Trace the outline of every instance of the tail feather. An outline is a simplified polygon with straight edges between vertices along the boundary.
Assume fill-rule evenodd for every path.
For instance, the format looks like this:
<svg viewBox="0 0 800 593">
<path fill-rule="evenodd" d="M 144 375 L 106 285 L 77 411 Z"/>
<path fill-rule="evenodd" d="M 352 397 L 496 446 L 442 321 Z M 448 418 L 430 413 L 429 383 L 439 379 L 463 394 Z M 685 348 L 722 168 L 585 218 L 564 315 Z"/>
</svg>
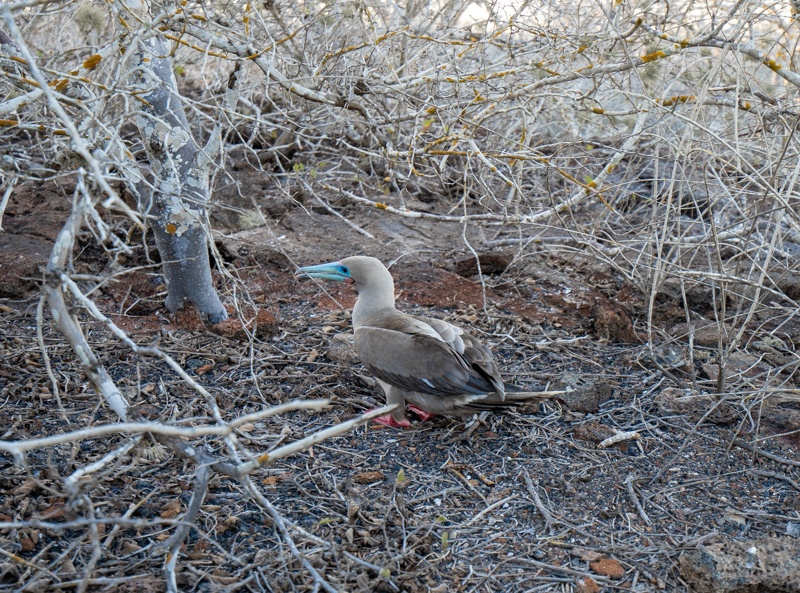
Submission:
<svg viewBox="0 0 800 593">
<path fill-rule="evenodd" d="M 471 402 L 462 406 L 463 409 L 477 412 L 480 411 L 487 411 L 500 412 L 520 406 L 522 402 L 503 400 L 505 401 L 495 400 L 480 400 Z"/>
</svg>

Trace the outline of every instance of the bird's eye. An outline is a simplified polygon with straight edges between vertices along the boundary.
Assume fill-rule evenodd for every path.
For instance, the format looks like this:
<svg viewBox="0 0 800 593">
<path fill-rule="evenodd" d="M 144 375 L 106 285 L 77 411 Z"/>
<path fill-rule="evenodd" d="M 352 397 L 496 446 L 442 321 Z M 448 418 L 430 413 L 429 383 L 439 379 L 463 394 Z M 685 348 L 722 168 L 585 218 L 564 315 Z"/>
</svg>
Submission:
<svg viewBox="0 0 800 593">
<path fill-rule="evenodd" d="M 345 266 L 340 266 L 340 268 L 339 269 L 342 274 L 349 275 L 349 269 Z"/>
</svg>

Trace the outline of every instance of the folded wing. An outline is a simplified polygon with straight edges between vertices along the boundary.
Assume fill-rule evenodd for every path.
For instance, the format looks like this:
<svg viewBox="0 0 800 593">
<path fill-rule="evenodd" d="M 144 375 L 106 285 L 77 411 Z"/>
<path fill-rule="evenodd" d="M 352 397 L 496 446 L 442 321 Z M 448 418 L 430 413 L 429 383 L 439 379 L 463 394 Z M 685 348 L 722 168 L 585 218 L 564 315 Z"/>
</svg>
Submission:
<svg viewBox="0 0 800 593">
<path fill-rule="evenodd" d="M 367 321 L 355 329 L 355 346 L 363 364 L 378 378 L 402 390 L 438 396 L 475 395 L 494 393 L 503 396 L 503 384 L 490 351 L 481 345 L 478 340 L 449 323 L 406 315 L 392 310 Z"/>
</svg>

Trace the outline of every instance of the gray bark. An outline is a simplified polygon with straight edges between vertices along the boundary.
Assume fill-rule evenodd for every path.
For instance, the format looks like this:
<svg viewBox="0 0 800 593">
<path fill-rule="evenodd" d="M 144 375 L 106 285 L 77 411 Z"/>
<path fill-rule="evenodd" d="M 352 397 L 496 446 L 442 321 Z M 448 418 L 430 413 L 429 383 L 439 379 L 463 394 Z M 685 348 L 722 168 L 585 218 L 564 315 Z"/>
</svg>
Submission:
<svg viewBox="0 0 800 593">
<path fill-rule="evenodd" d="M 168 42 L 159 35 L 139 42 L 132 71 L 133 84 L 143 92 L 138 96 L 144 101 L 134 121 L 140 130 L 155 180 L 149 191 L 143 191 L 145 183 L 131 183 L 133 192 L 138 197 L 140 210 L 148 218 L 161 258 L 168 294 L 165 305 L 173 313 L 188 301 L 193 303 L 201 314 L 214 324 L 227 318 L 227 314 L 213 286 L 208 250 L 207 206 L 210 194 L 210 170 L 212 163 L 205 152 L 215 153 L 211 145 L 201 151 L 192 135 L 180 98 L 169 55 Z M 218 139 L 212 136 L 209 145 L 218 144 Z"/>
</svg>

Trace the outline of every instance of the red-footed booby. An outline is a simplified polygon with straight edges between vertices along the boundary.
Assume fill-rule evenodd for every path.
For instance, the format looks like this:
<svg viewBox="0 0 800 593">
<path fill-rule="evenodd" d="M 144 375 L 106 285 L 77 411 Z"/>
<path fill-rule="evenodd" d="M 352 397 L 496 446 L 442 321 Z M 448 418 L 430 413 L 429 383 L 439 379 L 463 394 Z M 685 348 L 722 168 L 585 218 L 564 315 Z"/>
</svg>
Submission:
<svg viewBox="0 0 800 593">
<path fill-rule="evenodd" d="M 516 405 L 505 398 L 505 388 L 492 353 L 476 338 L 448 322 L 404 314 L 395 308 L 394 282 L 390 272 L 377 258 L 354 256 L 334 262 L 297 269 L 296 275 L 352 283 L 358 292 L 358 298 L 352 313 L 355 348 L 363 364 L 378 380 L 384 390 L 388 404 L 400 404 L 391 414 L 376 419 L 379 423 L 401 428 L 411 426 L 405 412 L 406 405 L 424 421 L 434 414 L 464 415 Z"/>
</svg>

